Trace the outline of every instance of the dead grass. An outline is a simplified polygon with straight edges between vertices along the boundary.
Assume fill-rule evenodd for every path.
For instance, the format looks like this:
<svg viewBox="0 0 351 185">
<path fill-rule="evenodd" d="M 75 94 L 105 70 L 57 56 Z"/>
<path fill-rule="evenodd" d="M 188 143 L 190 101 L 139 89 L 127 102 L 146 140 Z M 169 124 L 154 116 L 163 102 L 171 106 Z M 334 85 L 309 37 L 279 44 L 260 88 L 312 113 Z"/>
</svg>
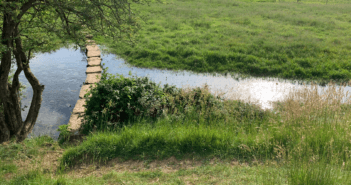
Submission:
<svg viewBox="0 0 351 185">
<path fill-rule="evenodd" d="M 348 114 L 342 113 L 341 110 L 342 105 L 351 105 L 351 98 L 348 92 L 344 96 L 344 88 L 346 87 L 346 83 L 337 90 L 335 83 L 330 82 L 328 85 L 328 89 L 322 89 L 321 93 L 318 93 L 318 85 L 312 83 L 309 88 L 305 83 L 303 88 L 295 90 L 290 92 L 283 102 L 274 102 L 274 108 L 279 110 L 282 114 L 283 120 L 286 121 L 300 119 L 311 121 L 313 121 L 318 118 L 327 114 L 328 115 L 331 113 L 340 113 L 345 116 L 335 115 L 333 120 L 336 122 L 344 121 L 349 118 Z M 346 101 L 342 102 L 343 98 Z M 351 84 L 350 80 L 349 85 Z"/>
<path fill-rule="evenodd" d="M 198 160 L 194 160 L 188 159 L 178 160 L 174 157 L 170 157 L 170 158 L 162 160 L 155 160 L 150 162 L 146 161 L 134 160 L 130 160 L 124 161 L 117 158 L 111 160 L 106 163 L 99 162 L 93 163 L 90 162 L 77 165 L 70 169 L 66 174 L 69 178 L 76 179 L 81 178 L 87 176 L 93 176 L 100 177 L 113 171 L 118 173 L 131 172 L 129 173 L 138 172 L 159 171 L 166 174 L 174 173 L 180 170 L 192 170 L 200 166 L 207 164 L 214 166 L 218 164 L 227 164 L 232 167 L 245 166 L 249 165 L 246 163 L 240 163 L 235 160 L 229 161 L 224 161 L 214 158 L 206 162 Z"/>
</svg>

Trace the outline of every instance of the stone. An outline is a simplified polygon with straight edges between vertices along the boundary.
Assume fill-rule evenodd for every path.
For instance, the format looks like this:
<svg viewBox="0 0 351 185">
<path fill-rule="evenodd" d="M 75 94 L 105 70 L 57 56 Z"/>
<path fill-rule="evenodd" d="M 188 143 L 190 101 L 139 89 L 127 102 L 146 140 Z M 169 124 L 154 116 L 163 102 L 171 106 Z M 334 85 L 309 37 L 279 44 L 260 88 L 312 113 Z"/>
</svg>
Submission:
<svg viewBox="0 0 351 185">
<path fill-rule="evenodd" d="M 85 107 L 82 105 L 86 105 L 86 99 L 80 99 L 78 100 L 77 101 L 77 102 L 73 110 L 73 113 L 72 114 L 84 113 Z"/>
<path fill-rule="evenodd" d="M 92 85 L 93 88 L 96 87 L 96 84 L 89 84 L 90 85 L 83 85 L 80 91 L 79 98 L 83 99 L 85 94 L 91 89 L 90 86 L 91 85 Z M 89 97 L 93 96 L 91 94 L 90 93 Z"/>
<path fill-rule="evenodd" d="M 68 129 L 70 129 L 72 133 L 78 132 L 78 131 L 83 123 L 84 123 L 84 118 L 82 117 L 77 118 L 79 117 L 77 116 L 83 116 L 84 114 L 85 113 L 81 113 L 79 114 L 72 114 L 69 120 L 68 125 Z"/>
<path fill-rule="evenodd" d="M 100 50 L 98 46 L 96 45 L 88 45 L 90 46 L 86 46 L 86 50 L 89 52 L 90 51 L 96 51 Z"/>
<path fill-rule="evenodd" d="M 95 57 L 100 57 L 101 55 L 100 50 L 91 50 L 93 51 L 88 50 L 87 55 L 88 58 Z"/>
<path fill-rule="evenodd" d="M 87 67 L 92 66 L 101 66 L 101 61 L 103 60 L 99 57 L 92 57 L 87 59 L 88 62 Z"/>
<path fill-rule="evenodd" d="M 85 83 L 86 84 L 93 84 L 99 82 L 101 78 L 101 74 L 99 73 L 88 73 L 87 76 Z"/>
<path fill-rule="evenodd" d="M 101 73 L 102 71 L 102 70 L 101 66 L 93 66 L 91 67 L 87 67 L 86 73 Z"/>
<path fill-rule="evenodd" d="M 93 37 L 93 35 L 89 34 L 85 36 L 87 37 L 85 38 L 92 39 Z"/>
<path fill-rule="evenodd" d="M 86 45 L 95 45 L 95 41 L 93 40 L 86 40 Z"/>
</svg>

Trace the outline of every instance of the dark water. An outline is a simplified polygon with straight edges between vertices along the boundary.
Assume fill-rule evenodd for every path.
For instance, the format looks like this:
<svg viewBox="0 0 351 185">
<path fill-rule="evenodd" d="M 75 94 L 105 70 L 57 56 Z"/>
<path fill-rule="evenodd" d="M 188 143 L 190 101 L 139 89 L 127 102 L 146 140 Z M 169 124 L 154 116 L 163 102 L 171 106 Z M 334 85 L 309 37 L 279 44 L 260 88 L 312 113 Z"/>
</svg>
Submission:
<svg viewBox="0 0 351 185">
<path fill-rule="evenodd" d="M 36 54 L 35 58 L 31 59 L 30 64 L 30 68 L 32 72 L 38 79 L 41 84 L 45 85 L 42 97 L 42 103 L 36 124 L 31 135 L 48 134 L 56 138 L 57 138 L 59 133 L 57 131 L 58 125 L 67 124 L 75 104 L 79 97 L 80 87 L 85 80 L 86 76 L 85 74 L 87 62 L 85 54 L 81 51 L 67 48 L 62 48 L 54 52 L 50 53 Z M 23 72 L 19 76 L 21 83 L 27 86 L 26 92 L 22 94 L 28 96 L 22 100 L 22 106 L 27 105 L 28 107 L 22 113 L 23 120 L 25 120 L 29 110 L 31 100 L 33 95 L 33 91 Z"/>
<path fill-rule="evenodd" d="M 59 133 L 57 129 L 59 125 L 67 124 L 76 102 L 79 98 L 79 92 L 82 85 L 86 78 L 86 67 L 87 63 L 84 51 L 66 48 L 62 48 L 52 53 L 37 54 L 30 62 L 30 67 L 33 73 L 45 87 L 42 98 L 43 98 L 42 104 L 37 121 L 32 133 L 28 137 L 47 134 L 57 139 Z M 250 78 L 239 80 L 229 76 L 223 76 L 207 74 L 196 74 L 185 71 L 180 71 L 176 72 L 168 70 L 148 69 L 138 68 L 127 65 L 122 59 L 119 59 L 114 55 L 104 51 L 101 57 L 103 62 L 108 69 L 107 72 L 111 74 L 122 74 L 127 77 L 129 72 L 140 77 L 148 76 L 153 81 L 163 86 L 166 83 L 180 87 L 199 87 L 207 83 L 214 94 L 221 90 L 225 94 L 225 97 L 232 99 L 239 99 L 259 105 L 263 109 L 272 109 L 271 101 L 283 100 L 289 91 L 303 87 L 296 82 L 288 81 L 275 78 L 266 79 L 258 78 Z M 28 87 L 24 93 L 27 97 L 22 100 L 22 108 L 25 104 L 29 107 L 33 92 L 22 71 L 20 75 L 20 81 Z M 26 118 L 29 108 L 22 112 L 22 119 Z M 318 86 L 319 92 L 329 88 Z M 349 86 L 344 89 L 344 94 L 351 89 Z"/>
</svg>

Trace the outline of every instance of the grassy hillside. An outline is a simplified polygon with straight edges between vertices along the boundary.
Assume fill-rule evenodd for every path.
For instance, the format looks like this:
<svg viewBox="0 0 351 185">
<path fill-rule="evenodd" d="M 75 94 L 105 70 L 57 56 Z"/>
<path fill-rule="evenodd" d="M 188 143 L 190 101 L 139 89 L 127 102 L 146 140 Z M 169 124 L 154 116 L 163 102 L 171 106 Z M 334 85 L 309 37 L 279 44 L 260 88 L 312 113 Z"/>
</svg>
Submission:
<svg viewBox="0 0 351 185">
<path fill-rule="evenodd" d="M 331 79 L 340 82 L 345 82 L 351 79 L 350 49 L 351 45 L 349 34 L 351 30 L 351 16 L 349 12 L 351 5 L 348 1 L 330 1 L 326 6 L 325 1 L 301 1 L 297 4 L 295 1 L 269 2 L 218 0 L 206 0 L 190 1 L 174 0 L 161 4 L 154 3 L 150 6 L 138 5 L 133 6 L 142 19 L 141 24 L 142 28 L 134 46 L 130 46 L 123 43 L 114 43 L 99 37 L 99 43 L 108 45 L 112 52 L 120 56 L 131 64 L 141 67 L 150 67 L 174 69 L 184 69 L 199 72 L 235 72 L 253 76 L 271 76 L 292 79 L 301 79 L 327 82 Z"/>
</svg>

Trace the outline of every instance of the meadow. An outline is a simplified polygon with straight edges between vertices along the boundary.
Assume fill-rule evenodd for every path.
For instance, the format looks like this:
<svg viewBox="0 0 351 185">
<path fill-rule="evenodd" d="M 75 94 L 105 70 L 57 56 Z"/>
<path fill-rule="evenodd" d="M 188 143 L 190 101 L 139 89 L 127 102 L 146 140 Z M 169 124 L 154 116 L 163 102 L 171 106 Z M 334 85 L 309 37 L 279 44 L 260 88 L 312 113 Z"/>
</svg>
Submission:
<svg viewBox="0 0 351 185">
<path fill-rule="evenodd" d="M 338 82 L 346 82 L 351 78 L 350 52 L 351 46 L 349 37 L 351 16 L 349 12 L 351 5 L 348 1 L 329 1 L 327 5 L 322 1 L 285 1 L 281 2 L 214 0 L 185 1 L 176 0 L 167 1 L 163 4 L 137 5 L 133 6 L 140 19 L 140 24 L 142 28 L 133 40 L 137 43 L 129 45 L 111 42 L 102 38 L 96 39 L 110 48 L 111 52 L 120 56 L 131 64 L 139 67 L 158 68 L 164 68 L 176 70 L 186 69 L 196 72 L 240 73 L 244 76 L 251 76 L 262 77 L 266 76 L 290 79 L 312 80 L 319 84 L 325 84 L 332 80 Z"/>
<path fill-rule="evenodd" d="M 134 6 L 145 21 L 133 46 L 123 42 L 113 43 L 101 37 L 96 39 L 101 44 L 108 46 L 111 52 L 117 54 L 134 66 L 191 70 L 197 72 L 240 72 L 244 76 L 270 76 L 294 79 L 312 80 L 329 86 L 328 91 L 318 95 L 316 84 L 293 92 L 283 101 L 275 103 L 274 111 L 260 109 L 258 105 L 245 103 L 232 97 L 226 98 L 210 94 L 207 86 L 195 89 L 177 88 L 166 85 L 162 87 L 148 79 L 135 76 L 111 75 L 104 69 L 101 81 L 88 94 L 85 116 L 87 123 L 82 126 L 83 139 L 71 139 L 66 124 L 60 127 L 61 134 L 59 140 L 55 141 L 47 135 L 26 140 L 22 143 L 9 142 L 0 146 L 0 184 L 218 184 L 351 184 L 351 140 L 350 127 L 351 99 L 347 96 L 347 103 L 341 104 L 344 95 L 342 89 L 336 90 L 336 84 L 350 81 L 348 52 L 351 48 L 348 36 L 351 17 L 348 13 L 351 4 L 346 1 L 295 1 L 275 2 L 208 0 L 204 1 L 170 1 L 165 4 L 152 4 L 148 6 Z M 343 83 L 343 87 L 351 84 Z"/>
</svg>

